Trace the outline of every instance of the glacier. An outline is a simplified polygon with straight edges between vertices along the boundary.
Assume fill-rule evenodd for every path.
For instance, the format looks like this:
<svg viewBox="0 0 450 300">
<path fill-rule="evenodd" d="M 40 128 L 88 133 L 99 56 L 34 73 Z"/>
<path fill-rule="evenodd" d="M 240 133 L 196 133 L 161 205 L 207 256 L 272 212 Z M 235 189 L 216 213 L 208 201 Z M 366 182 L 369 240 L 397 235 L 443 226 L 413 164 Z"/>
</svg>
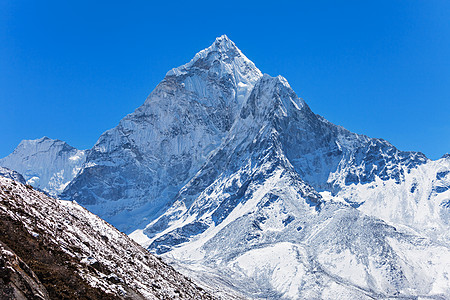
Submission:
<svg viewBox="0 0 450 300">
<path fill-rule="evenodd" d="M 211 46 L 199 52 L 187 64 L 170 70 L 141 106 L 121 120 L 118 126 L 103 133 L 92 149 L 81 151 L 76 166 L 66 159 L 59 165 L 27 164 L 27 157 L 43 156 L 38 160 L 52 162 L 54 154 L 19 146 L 11 155 L 0 161 L 0 165 L 21 172 L 31 185 L 35 176 L 45 185 L 40 186 L 64 199 L 74 200 L 117 227 L 152 252 L 159 254 L 181 271 L 195 278 L 209 290 L 237 292 L 243 297 L 269 298 L 342 299 L 423 298 L 444 299 L 450 297 L 450 223 L 450 156 L 445 155 L 439 160 L 430 160 L 423 153 L 399 150 L 387 141 L 351 132 L 314 113 L 303 99 L 297 96 L 285 78 L 263 74 L 226 35 L 217 38 Z M 60 170 L 73 175 L 57 181 Z"/>
</svg>

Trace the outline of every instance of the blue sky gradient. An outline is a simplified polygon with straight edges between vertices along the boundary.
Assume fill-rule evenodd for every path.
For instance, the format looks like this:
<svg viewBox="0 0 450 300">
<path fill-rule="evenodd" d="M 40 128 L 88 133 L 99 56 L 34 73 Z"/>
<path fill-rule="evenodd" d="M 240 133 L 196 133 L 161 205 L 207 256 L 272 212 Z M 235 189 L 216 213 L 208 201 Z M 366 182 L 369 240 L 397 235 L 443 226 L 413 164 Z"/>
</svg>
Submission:
<svg viewBox="0 0 450 300">
<path fill-rule="evenodd" d="M 80 149 L 91 148 L 102 133 L 118 124 L 119 120 L 142 104 L 147 96 L 170 69 L 185 63 L 197 52 L 211 44 L 218 35 L 227 34 L 237 45 L 263 72 L 274 76 L 281 74 L 286 78 L 299 96 L 305 99 L 314 112 L 352 131 L 386 139 L 402 150 L 421 151 L 434 160 L 450 150 L 450 1 L 402 1 L 398 0 L 380 1 L 230 1 L 223 2 L 203 1 L 172 1 L 168 3 L 147 1 L 12 1 L 0 1 L 0 141 L 0 157 L 8 156 L 22 139 L 33 139 L 45 136 L 61 139 Z"/>
</svg>

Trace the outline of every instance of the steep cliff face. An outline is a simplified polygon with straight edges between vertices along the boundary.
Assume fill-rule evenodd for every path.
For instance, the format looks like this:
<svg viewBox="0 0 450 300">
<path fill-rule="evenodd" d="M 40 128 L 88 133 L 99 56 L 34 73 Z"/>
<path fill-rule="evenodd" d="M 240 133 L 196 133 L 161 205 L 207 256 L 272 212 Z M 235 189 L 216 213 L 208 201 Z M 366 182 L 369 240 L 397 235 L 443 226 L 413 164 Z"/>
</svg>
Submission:
<svg viewBox="0 0 450 300">
<path fill-rule="evenodd" d="M 67 185 L 78 173 L 85 160 L 86 151 L 78 150 L 64 142 L 59 140 L 54 140 L 44 136 L 43 138 L 35 140 L 23 140 L 12 153 L 6 157 L 0 160 L 0 166 L 14 170 L 23 175 L 27 183 L 52 195 L 56 195 L 62 192 Z"/>
<path fill-rule="evenodd" d="M 169 71 L 164 79 L 150 95 L 143 105 L 122 120 L 118 126 L 104 133 L 87 156 L 87 162 L 81 173 L 69 184 L 62 197 L 73 199 L 106 218 L 121 229 L 129 232 L 144 224 L 175 196 L 179 189 L 196 173 L 211 151 L 218 147 L 233 123 L 242 103 L 261 74 L 258 70 L 229 39 L 224 36 L 217 39 L 213 45 L 197 54 L 188 64 Z"/>
</svg>

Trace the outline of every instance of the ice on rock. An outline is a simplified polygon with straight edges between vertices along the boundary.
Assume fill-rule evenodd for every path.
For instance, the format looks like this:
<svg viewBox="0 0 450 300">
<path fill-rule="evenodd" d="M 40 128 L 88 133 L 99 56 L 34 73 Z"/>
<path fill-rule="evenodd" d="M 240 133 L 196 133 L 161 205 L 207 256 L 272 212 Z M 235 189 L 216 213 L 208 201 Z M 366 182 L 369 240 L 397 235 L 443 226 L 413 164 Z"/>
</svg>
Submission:
<svg viewBox="0 0 450 300">
<path fill-rule="evenodd" d="M 122 120 L 118 126 L 104 133 L 88 154 L 85 166 L 65 190 L 61 197 L 75 200 L 100 215 L 123 231 L 129 233 L 151 221 L 166 204 L 175 196 L 180 188 L 188 182 L 210 155 L 220 144 L 233 123 L 242 105 L 255 83 L 263 75 L 226 36 L 221 36 L 209 47 L 198 54 L 187 64 L 171 71 L 149 96 L 143 105 Z"/>
</svg>

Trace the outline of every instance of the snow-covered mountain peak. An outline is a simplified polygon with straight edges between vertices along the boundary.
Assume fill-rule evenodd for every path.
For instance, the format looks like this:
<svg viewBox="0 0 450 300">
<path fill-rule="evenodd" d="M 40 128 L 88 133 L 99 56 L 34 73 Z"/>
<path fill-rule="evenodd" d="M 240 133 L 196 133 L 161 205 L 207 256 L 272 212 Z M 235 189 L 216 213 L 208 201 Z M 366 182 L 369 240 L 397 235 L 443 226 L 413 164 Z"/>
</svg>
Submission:
<svg viewBox="0 0 450 300">
<path fill-rule="evenodd" d="M 77 174 L 85 160 L 86 154 L 84 150 L 79 150 L 58 139 L 52 139 L 45 136 L 34 140 L 23 140 L 10 155 L 4 158 L 0 159 L 0 165 L 16 171 L 23 175 L 27 182 L 29 184 L 53 195 L 60 193 L 65 187 Z"/>
<path fill-rule="evenodd" d="M 175 76 L 190 77 L 197 72 L 204 72 L 208 73 L 214 77 L 220 77 L 227 79 L 231 77 L 236 85 L 240 84 L 243 85 L 254 84 L 258 78 L 262 76 L 261 72 L 239 49 L 226 35 L 219 36 L 212 45 L 196 54 L 192 60 L 186 64 L 171 70 L 166 74 L 166 77 Z"/>
<path fill-rule="evenodd" d="M 83 169 L 79 174 L 67 187 L 61 197 L 74 200 L 85 205 L 95 213 L 102 213 L 106 219 L 125 231 L 129 228 L 135 228 L 149 216 L 154 218 L 156 213 L 196 174 L 211 152 L 219 146 L 227 135 L 257 81 L 262 77 L 262 73 L 225 35 L 217 39 L 210 47 L 197 53 L 191 61 L 169 72 L 148 97 L 143 105 L 120 121 L 118 126 L 104 133 L 90 151 Z M 132 218 L 137 221 L 131 225 L 129 216 L 139 212 L 142 218 Z M 108 181 L 107 176 L 122 178 L 119 180 Z M 97 175 L 101 173 L 109 175 L 102 178 Z"/>
<path fill-rule="evenodd" d="M 221 52 L 236 51 L 240 52 L 240 51 L 236 46 L 234 42 L 229 39 L 226 35 L 222 35 L 222 36 L 216 38 L 215 41 L 209 48 L 205 49 L 207 51 L 216 51 Z"/>
<path fill-rule="evenodd" d="M 305 102 L 296 95 L 285 78 L 281 76 L 271 77 L 270 75 L 264 74 L 256 84 L 252 92 L 240 113 L 241 118 L 246 119 L 250 114 L 254 118 L 258 119 L 271 120 L 292 115 L 294 113 L 300 112 L 305 105 Z"/>
<path fill-rule="evenodd" d="M 43 150 L 53 144 L 64 144 L 68 145 L 66 143 L 60 140 L 56 139 L 52 139 L 46 136 L 43 137 L 38 139 L 30 140 L 22 140 L 19 144 L 16 150 L 18 150 L 22 148 L 33 147 L 38 147 L 42 149 Z"/>
<path fill-rule="evenodd" d="M 235 47 L 235 46 L 234 42 L 231 41 L 226 34 L 223 34 L 215 39 L 215 44 L 220 45 L 223 47 L 227 47 L 232 48 L 230 47 Z"/>
</svg>

